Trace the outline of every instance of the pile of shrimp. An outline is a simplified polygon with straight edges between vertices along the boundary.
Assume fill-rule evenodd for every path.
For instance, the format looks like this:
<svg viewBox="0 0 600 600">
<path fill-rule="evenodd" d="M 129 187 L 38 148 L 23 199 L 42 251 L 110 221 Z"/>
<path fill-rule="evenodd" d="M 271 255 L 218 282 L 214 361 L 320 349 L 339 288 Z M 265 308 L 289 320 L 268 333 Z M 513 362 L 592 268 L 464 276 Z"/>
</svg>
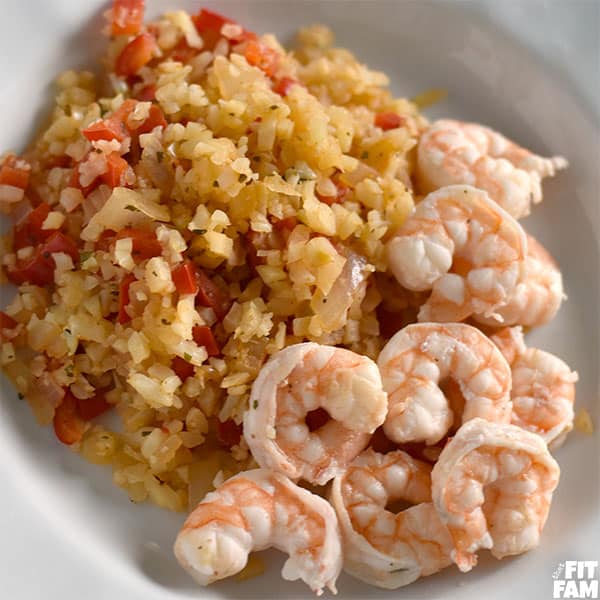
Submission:
<svg viewBox="0 0 600 600">
<path fill-rule="evenodd" d="M 392 590 L 453 565 L 465 573 L 477 564 L 477 552 L 488 548 L 497 559 L 526 552 L 539 544 L 561 470 L 550 452 L 560 446 L 573 426 L 576 374 L 557 356 L 526 345 L 523 330 L 546 324 L 555 316 L 564 297 L 561 273 L 549 252 L 518 223 L 542 199 L 541 180 L 566 166 L 566 159 L 539 157 L 485 126 L 440 119 L 423 132 L 417 151 L 418 190 L 425 195 L 401 228 L 386 241 L 389 270 L 402 288 L 423 298 L 416 320 L 393 334 L 375 361 L 346 349 L 309 342 L 286 347 L 266 362 L 254 384 L 242 431 L 259 469 L 237 474 L 209 493 L 189 515 L 175 542 L 175 554 L 182 565 L 203 586 L 243 570 L 252 551 L 273 547 L 290 554 L 281 574 L 287 580 L 301 579 L 319 596 L 325 587 L 336 593 L 335 582 L 342 569 L 359 580 Z"/>
</svg>

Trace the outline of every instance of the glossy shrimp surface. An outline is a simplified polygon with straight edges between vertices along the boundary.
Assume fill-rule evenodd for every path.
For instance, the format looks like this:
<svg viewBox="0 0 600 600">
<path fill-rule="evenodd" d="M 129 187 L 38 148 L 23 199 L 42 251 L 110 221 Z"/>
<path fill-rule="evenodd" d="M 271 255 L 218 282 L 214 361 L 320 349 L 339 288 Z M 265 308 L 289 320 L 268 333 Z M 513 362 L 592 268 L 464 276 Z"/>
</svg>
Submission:
<svg viewBox="0 0 600 600">
<path fill-rule="evenodd" d="M 321 486 L 340 473 L 367 446 L 371 433 L 384 422 L 387 406 L 387 396 L 383 390 L 379 371 L 376 364 L 368 358 L 345 349 L 308 342 L 287 347 L 272 357 L 263 367 L 252 388 L 249 408 L 244 417 L 244 435 L 254 457 L 260 466 L 278 471 L 293 479 L 301 478 Z M 312 433 L 306 423 L 306 414 L 320 408 L 325 409 L 332 419 Z"/>
<path fill-rule="evenodd" d="M 527 235 L 527 256 L 525 260 L 522 280 L 517 285 L 505 305 L 497 309 L 495 318 L 475 317 L 478 321 L 491 325 L 521 325 L 531 327 L 537 327 L 547 323 L 555 317 L 565 296 L 561 273 L 555 261 L 545 248 L 531 235 Z"/>
<path fill-rule="evenodd" d="M 491 338 L 499 347 L 511 365 L 513 383 L 511 393 L 513 405 L 511 420 L 513 424 L 540 435 L 551 448 L 556 448 L 561 445 L 569 431 L 573 428 L 575 392 L 575 383 L 578 379 L 577 373 L 572 371 L 566 363 L 552 354 L 536 348 L 526 348 L 520 327 L 503 329 Z"/>
<path fill-rule="evenodd" d="M 490 317 L 495 315 L 498 308 L 504 306 L 521 280 L 527 245 L 525 234 L 519 223 L 490 200 L 486 192 L 466 185 L 453 185 L 438 190 L 430 194 L 421 202 L 399 231 L 386 243 L 389 267 L 400 284 L 411 290 L 418 291 L 431 290 L 431 295 L 419 311 L 418 321 L 461 321 L 474 313 Z"/>
<path fill-rule="evenodd" d="M 558 484 L 560 470 L 541 437 L 514 425 L 493 423 L 480 419 L 473 419 L 463 425 L 445 447 L 432 471 L 432 498 L 441 520 L 446 524 L 453 540 L 452 559 L 462 571 L 467 571 L 477 564 L 477 549 L 488 548 L 496 558 L 523 553 L 537 546 L 548 515 L 553 492 Z"/>
<path fill-rule="evenodd" d="M 407 326 L 392 337 L 381 351 L 378 361 L 384 387 L 388 395 L 389 409 L 384 425 L 384 432 L 390 440 L 399 443 L 424 441 L 428 444 L 434 444 L 445 436 L 454 421 L 452 406 L 458 404 L 449 400 L 440 387 L 441 382 L 450 379 L 459 385 L 452 395 L 460 394 L 464 400 L 461 418 L 463 422 L 475 417 L 506 423 L 510 422 L 511 408 L 510 396 L 511 382 L 510 367 L 494 343 L 476 328 L 465 324 L 453 323 L 421 323 Z"/>
<path fill-rule="evenodd" d="M 342 566 L 342 553 L 336 513 L 326 500 L 296 485 L 283 476 L 263 469 L 255 469 L 234 476 L 204 498 L 188 517 L 177 537 L 174 548 L 178 561 L 200 584 L 206 585 L 239 572 L 245 567 L 250 552 L 273 547 L 290 554 L 282 570 L 283 578 L 290 581 L 301 579 L 319 596 L 325 586 L 335 593 L 335 583 Z"/>
<path fill-rule="evenodd" d="M 446 528 L 440 520 L 431 501 L 431 465 L 414 459 L 403 451 L 390 452 L 384 455 L 368 449 L 353 462 L 345 473 L 334 480 L 331 492 L 331 500 L 338 516 L 344 547 L 344 569 L 357 578 L 383 588 L 394 589 L 412 582 L 422 576 L 430 575 L 451 564 L 452 541 Z M 385 509 L 388 504 L 397 501 L 405 501 L 414 505 L 396 513 Z"/>
<path fill-rule="evenodd" d="M 516 219 L 530 214 L 531 205 L 542 201 L 541 180 L 545 177 L 554 176 L 558 170 L 566 168 L 568 164 L 564 157 L 543 158 L 519 146 L 502 135 L 485 126 L 453 120 L 444 119 L 434 122 L 421 138 L 418 147 L 418 171 L 420 183 L 426 192 L 451 184 L 468 184 L 487 191 L 491 198 Z"/>
</svg>

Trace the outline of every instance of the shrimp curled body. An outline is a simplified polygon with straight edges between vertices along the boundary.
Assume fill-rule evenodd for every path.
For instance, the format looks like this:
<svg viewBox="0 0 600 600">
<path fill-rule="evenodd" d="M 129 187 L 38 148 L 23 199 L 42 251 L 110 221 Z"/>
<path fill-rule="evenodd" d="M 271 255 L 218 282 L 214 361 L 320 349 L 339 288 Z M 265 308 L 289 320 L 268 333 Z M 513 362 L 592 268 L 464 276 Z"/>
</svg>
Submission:
<svg viewBox="0 0 600 600">
<path fill-rule="evenodd" d="M 431 295 L 419 311 L 418 321 L 460 321 L 475 313 L 491 317 L 506 303 L 521 279 L 527 248 L 525 233 L 517 221 L 490 200 L 486 192 L 466 185 L 453 185 L 438 190 L 430 194 L 419 204 L 400 229 L 387 243 L 389 267 L 400 284 L 413 291 L 432 290 Z"/>
<path fill-rule="evenodd" d="M 420 183 L 426 192 L 451 184 L 468 184 L 487 191 L 491 198 L 515 218 L 519 219 L 530 213 L 532 203 L 539 203 L 542 199 L 541 181 L 543 177 L 554 176 L 558 170 L 566 168 L 568 164 L 564 157 L 542 158 L 519 146 L 502 135 L 485 126 L 453 120 L 444 119 L 434 122 L 421 138 L 418 147 L 418 174 Z"/>
<path fill-rule="evenodd" d="M 565 296 L 563 288 L 562 275 L 555 261 L 545 248 L 531 235 L 527 235 L 527 254 L 524 265 L 524 271 L 522 279 L 517 285 L 505 305 L 497 309 L 495 318 L 486 318 L 479 315 L 474 318 L 479 322 L 490 325 L 502 325 L 506 326 L 519 325 L 530 327 L 538 327 L 547 323 L 556 315 Z"/>
<path fill-rule="evenodd" d="M 497 559 L 529 551 L 539 544 L 540 536 L 548 515 L 553 492 L 558 484 L 560 470 L 541 437 L 513 425 L 493 423 L 480 419 L 473 419 L 463 425 L 445 447 L 432 471 L 432 498 L 441 520 L 446 524 L 454 542 L 452 558 L 461 571 L 469 571 L 477 562 L 476 551 L 481 548 L 488 548 Z"/>
<path fill-rule="evenodd" d="M 256 469 L 235 475 L 204 498 L 188 517 L 175 542 L 174 551 L 179 562 L 200 584 L 206 585 L 239 572 L 245 567 L 250 552 L 274 547 L 288 553 L 289 557 L 282 570 L 283 579 L 292 580 L 301 579 L 319 595 L 325 586 L 335 593 L 335 582 L 342 568 L 341 542 L 335 512 L 326 500 L 296 485 L 283 476 L 263 469 Z"/>
<path fill-rule="evenodd" d="M 388 438 L 397 443 L 424 441 L 428 444 L 435 444 L 449 431 L 454 419 L 451 404 L 440 388 L 440 383 L 450 377 L 457 384 L 464 399 L 463 422 L 476 417 L 503 423 L 510 423 L 511 407 L 510 397 L 511 381 L 510 367 L 494 343 L 476 328 L 465 324 L 453 323 L 421 323 L 406 326 L 392 337 L 381 351 L 378 361 L 384 387 L 388 395 L 389 409 L 384 425 L 384 431 Z"/>
<path fill-rule="evenodd" d="M 287 347 L 276 354 L 264 365 L 252 388 L 249 407 L 244 417 L 244 436 L 258 465 L 283 473 L 292 479 L 302 478 L 312 483 L 323 485 L 345 469 L 348 464 L 367 446 L 371 433 L 384 422 L 387 406 L 387 396 L 383 390 L 380 375 L 376 364 L 368 358 L 345 349 L 308 342 Z M 307 413 L 320 408 L 325 409 L 332 419 L 312 433 L 305 421 Z"/>
<path fill-rule="evenodd" d="M 525 346 L 520 326 L 502 330 L 490 338 L 498 345 L 511 366 L 513 384 L 511 394 L 513 405 L 511 420 L 513 424 L 540 435 L 551 448 L 555 449 L 562 444 L 568 432 L 573 428 L 575 392 L 575 383 L 578 379 L 577 373 L 572 371 L 566 363 L 552 354 L 539 349 Z"/>
<path fill-rule="evenodd" d="M 382 455 L 370 449 L 358 456 L 345 473 L 334 480 L 331 492 L 331 500 L 339 519 L 344 549 L 344 569 L 357 578 L 383 588 L 394 589 L 412 582 L 422 576 L 430 575 L 451 564 L 452 541 L 446 528 L 441 522 L 431 502 L 430 465 L 414 459 L 403 451 L 395 451 Z M 386 504 L 400 500 L 407 501 L 415 505 L 395 514 L 386 509 Z"/>
</svg>

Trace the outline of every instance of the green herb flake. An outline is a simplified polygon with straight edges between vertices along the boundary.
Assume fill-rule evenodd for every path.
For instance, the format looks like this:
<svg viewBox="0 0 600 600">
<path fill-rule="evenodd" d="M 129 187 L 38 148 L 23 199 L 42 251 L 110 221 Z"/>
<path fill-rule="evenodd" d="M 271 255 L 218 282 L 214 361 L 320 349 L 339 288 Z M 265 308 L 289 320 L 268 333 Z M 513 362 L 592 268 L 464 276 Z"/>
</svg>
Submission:
<svg viewBox="0 0 600 600">
<path fill-rule="evenodd" d="M 278 109 L 278 105 L 272 105 L 268 108 L 270 108 L 270 110 L 276 110 Z"/>
<path fill-rule="evenodd" d="M 192 356 L 188 353 L 184 353 L 184 355 L 183 357 L 185 361 L 190 362 L 192 358 Z"/>
<path fill-rule="evenodd" d="M 139 209 L 135 206 L 130 204 L 125 206 L 125 209 L 134 212 L 139 212 Z"/>
<path fill-rule="evenodd" d="M 161 163 L 163 161 L 164 157 L 164 152 L 158 150 L 156 154 L 157 162 Z"/>
<path fill-rule="evenodd" d="M 238 178 L 238 181 L 241 183 L 245 181 L 247 176 L 244 174 L 240 174 Z"/>
<path fill-rule="evenodd" d="M 91 251 L 80 251 L 79 256 L 80 254 L 80 263 L 82 264 L 84 263 L 91 258 L 94 253 Z"/>
<path fill-rule="evenodd" d="M 146 437 L 152 433 L 151 431 L 142 431 L 141 434 L 142 437 Z"/>
<path fill-rule="evenodd" d="M 219 188 L 220 186 L 219 187 L 219 182 L 216 180 L 214 180 L 212 185 L 213 185 L 214 188 Z"/>
<path fill-rule="evenodd" d="M 73 369 L 73 365 L 67 365 L 64 370 L 67 376 L 69 377 L 73 377 L 74 375 Z"/>
<path fill-rule="evenodd" d="M 257 409 L 258 407 L 258 400 L 254 400 L 253 405 L 253 409 Z"/>
<path fill-rule="evenodd" d="M 193 233 L 198 235 L 202 235 L 208 232 L 207 231 L 206 229 L 195 229 L 194 228 Z"/>
<path fill-rule="evenodd" d="M 69 328 L 65 328 L 64 331 L 66 334 L 71 335 L 72 333 L 70 329 Z"/>
<path fill-rule="evenodd" d="M 369 152 L 367 151 L 363 151 L 360 158 L 363 159 L 367 159 L 369 156 Z"/>
<path fill-rule="evenodd" d="M 22 393 L 18 393 L 17 396 L 19 400 L 23 400 L 25 397 Z"/>
</svg>

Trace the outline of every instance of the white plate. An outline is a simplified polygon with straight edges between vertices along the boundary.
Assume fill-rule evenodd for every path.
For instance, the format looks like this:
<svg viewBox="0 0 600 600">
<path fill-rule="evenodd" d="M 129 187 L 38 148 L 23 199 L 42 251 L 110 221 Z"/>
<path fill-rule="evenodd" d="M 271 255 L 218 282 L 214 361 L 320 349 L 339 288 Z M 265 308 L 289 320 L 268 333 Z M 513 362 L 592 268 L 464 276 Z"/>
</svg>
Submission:
<svg viewBox="0 0 600 600">
<path fill-rule="evenodd" d="M 587 406 L 598 426 L 598 229 L 598 148 L 597 111 L 585 102 L 599 89 L 597 3 L 553 4 L 542 11 L 541 2 L 508 6 L 398 2 L 238 2 L 220 2 L 217 9 L 257 31 L 273 31 L 286 41 L 298 25 L 321 21 L 335 28 L 340 44 L 353 49 L 362 60 L 390 74 L 396 93 L 409 95 L 435 86 L 449 89 L 449 99 L 431 113 L 484 122 L 542 154 L 563 153 L 571 162 L 570 170 L 545 185 L 545 200 L 525 225 L 550 248 L 562 267 L 569 299 L 554 322 L 531 335 L 532 343 L 559 354 L 580 372 L 577 407 Z M 123 491 L 111 486 L 109 469 L 89 465 L 55 442 L 51 431 L 38 428 L 26 405 L 17 400 L 14 390 L 4 384 L 0 409 L 0 474 L 3 490 L 0 506 L 0 554 L 2 597 L 13 599 L 73 599 L 292 598 L 311 597 L 304 585 L 286 583 L 279 577 L 280 557 L 275 558 L 265 576 L 243 584 L 228 582 L 201 590 L 179 569 L 171 553 L 171 544 L 184 515 L 173 515 L 153 507 L 131 505 Z M 480 566 L 465 576 L 453 568 L 397 592 L 385 592 L 342 576 L 339 585 L 341 598 L 508 598 L 552 598 L 552 572 L 561 561 L 598 558 L 600 531 L 598 485 L 599 437 L 573 433 L 557 456 L 564 472 L 539 549 L 523 556 L 498 562 L 482 553 Z M 55 74 L 65 68 L 90 65 L 101 50 L 100 17 L 104 2 L 63 0 L 6 3 L 0 25 L 0 77 L 1 150 L 22 147 L 49 106 L 49 86 Z M 150 14 L 183 5 L 196 11 L 199 2 L 150 1 Z M 561 66 L 547 64 L 538 52 L 564 59 Z"/>
</svg>

